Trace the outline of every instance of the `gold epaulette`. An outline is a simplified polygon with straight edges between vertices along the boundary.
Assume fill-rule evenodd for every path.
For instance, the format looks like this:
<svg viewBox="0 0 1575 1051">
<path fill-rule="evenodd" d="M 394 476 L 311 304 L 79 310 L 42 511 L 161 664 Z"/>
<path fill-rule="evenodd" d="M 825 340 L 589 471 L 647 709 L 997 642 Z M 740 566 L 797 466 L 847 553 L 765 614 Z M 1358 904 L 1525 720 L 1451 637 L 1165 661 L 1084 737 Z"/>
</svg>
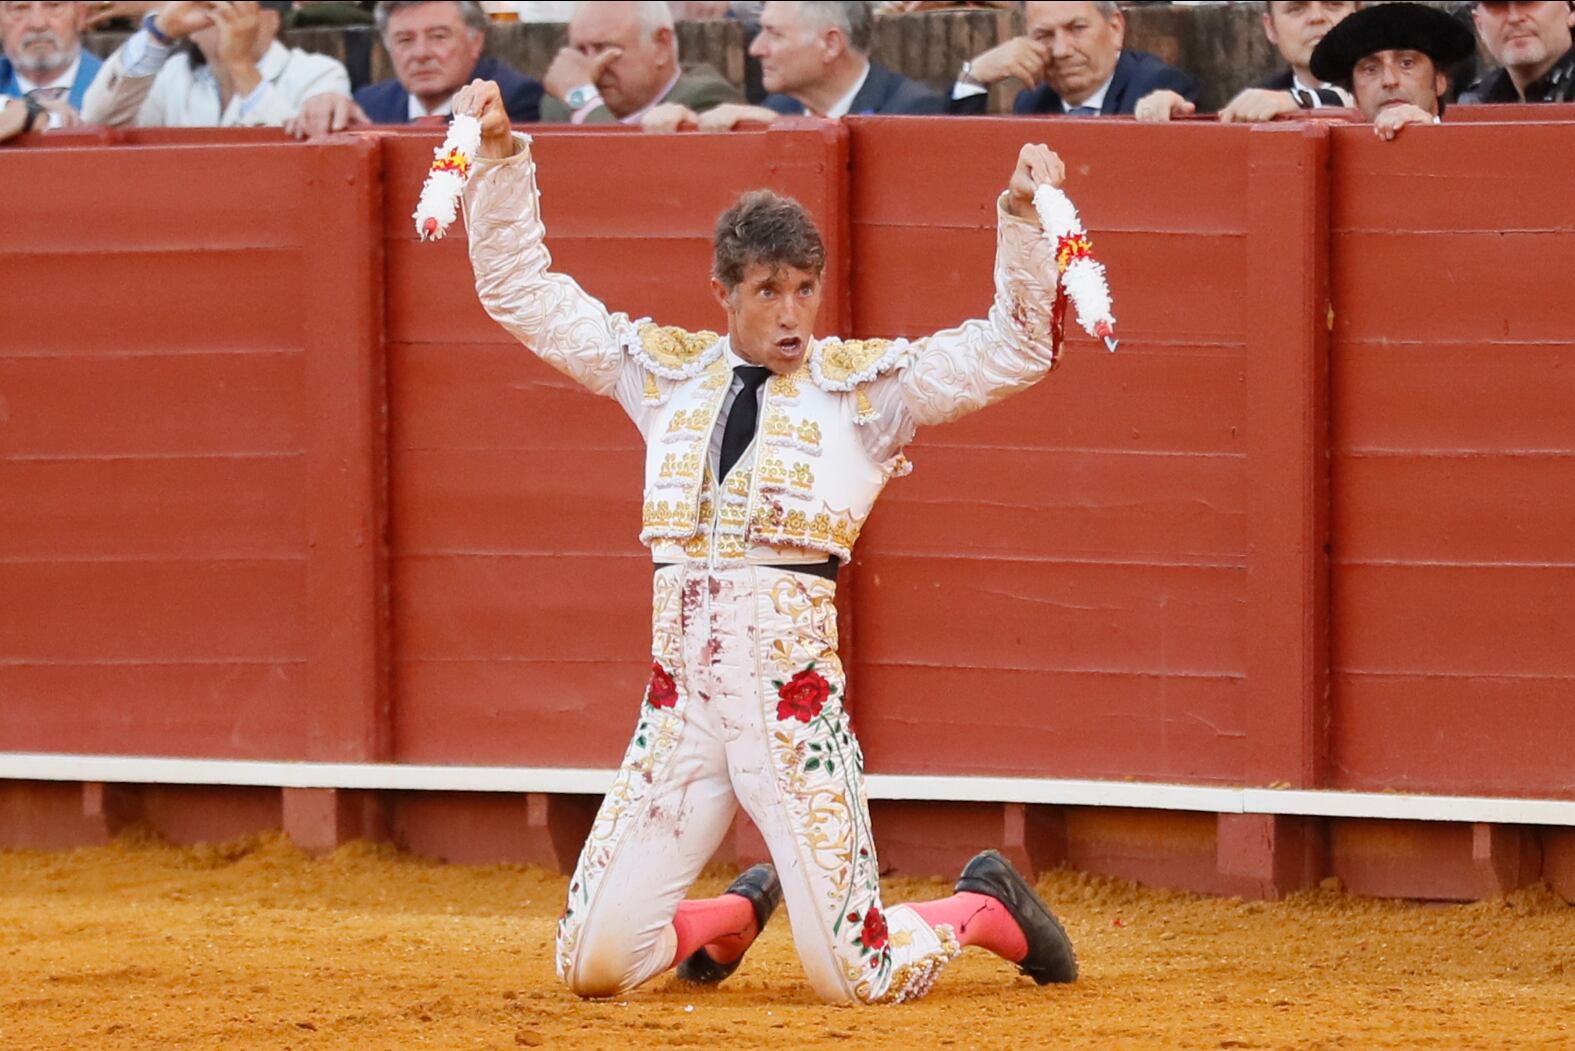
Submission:
<svg viewBox="0 0 1575 1051">
<path fill-rule="evenodd" d="M 644 400 L 649 404 L 659 403 L 662 399 L 655 377 L 678 381 L 690 379 L 705 371 L 721 355 L 720 335 L 710 331 L 689 332 L 677 327 L 643 323 L 638 326 L 638 340 L 626 343 L 626 350 L 645 371 Z"/>
<path fill-rule="evenodd" d="M 857 423 L 866 423 L 878 416 L 865 393 L 862 386 L 901 363 L 910 347 L 906 340 L 847 340 L 829 339 L 817 343 L 810 356 L 809 369 L 816 385 L 824 390 L 834 392 L 857 392 Z"/>
</svg>

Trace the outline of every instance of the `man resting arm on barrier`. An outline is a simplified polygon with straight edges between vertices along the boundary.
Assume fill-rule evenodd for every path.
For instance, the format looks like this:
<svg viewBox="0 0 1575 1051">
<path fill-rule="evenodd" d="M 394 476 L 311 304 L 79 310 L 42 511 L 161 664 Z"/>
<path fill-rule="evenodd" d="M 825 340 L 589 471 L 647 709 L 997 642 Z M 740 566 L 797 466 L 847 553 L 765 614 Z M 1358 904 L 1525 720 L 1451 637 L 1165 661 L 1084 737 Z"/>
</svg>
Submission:
<svg viewBox="0 0 1575 1051">
<path fill-rule="evenodd" d="M 1008 959 L 1041 984 L 1076 979 L 1073 946 L 1048 907 L 999 854 L 987 850 L 967 864 L 951 898 L 920 904 L 883 904 L 864 787 L 862 754 L 843 707 L 844 674 L 837 653 L 835 582 L 883 485 L 908 469 L 902 450 L 919 426 L 955 419 L 1038 382 L 1057 362 L 1057 265 L 1031 203 L 1037 185 L 1062 183 L 1063 162 L 1044 145 L 1024 146 L 998 205 L 994 302 L 986 317 L 915 341 L 815 339 L 826 254 L 820 234 L 800 204 L 763 190 L 745 194 L 718 220 L 711 288 L 728 321 L 727 333 L 688 332 L 615 313 L 550 266 L 529 137 L 511 133 L 496 85 L 477 81 L 456 97 L 454 110 L 482 120 L 482 145 L 464 200 L 478 295 L 490 315 L 548 363 L 620 405 L 642 432 L 647 449 L 642 533 L 654 559 L 652 667 L 632 740 L 579 859 L 557 935 L 557 972 L 579 996 L 615 997 L 676 965 L 680 979 L 710 985 L 730 975 L 779 902 L 786 898 L 795 945 L 814 991 L 826 1001 L 871 1003 L 919 998 L 962 947 L 977 945 Z M 774 863 L 749 869 L 717 899 L 685 900 L 685 894 L 726 834 L 741 803 L 762 833 Z"/>
</svg>

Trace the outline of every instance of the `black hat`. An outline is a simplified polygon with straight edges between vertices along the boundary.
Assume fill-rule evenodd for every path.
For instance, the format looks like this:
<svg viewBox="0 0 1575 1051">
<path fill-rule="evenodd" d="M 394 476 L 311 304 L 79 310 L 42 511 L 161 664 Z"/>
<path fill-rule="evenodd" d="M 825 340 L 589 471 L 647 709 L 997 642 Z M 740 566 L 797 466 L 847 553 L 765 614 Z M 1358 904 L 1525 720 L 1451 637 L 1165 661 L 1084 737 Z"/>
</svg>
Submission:
<svg viewBox="0 0 1575 1051">
<path fill-rule="evenodd" d="M 1327 83 L 1350 83 L 1355 65 L 1363 58 L 1384 50 L 1414 50 L 1428 55 L 1441 70 L 1472 55 L 1476 48 L 1476 37 L 1468 28 L 1440 10 L 1410 1 L 1368 5 L 1346 17 L 1328 31 L 1311 54 L 1310 67 L 1314 76 Z"/>
</svg>

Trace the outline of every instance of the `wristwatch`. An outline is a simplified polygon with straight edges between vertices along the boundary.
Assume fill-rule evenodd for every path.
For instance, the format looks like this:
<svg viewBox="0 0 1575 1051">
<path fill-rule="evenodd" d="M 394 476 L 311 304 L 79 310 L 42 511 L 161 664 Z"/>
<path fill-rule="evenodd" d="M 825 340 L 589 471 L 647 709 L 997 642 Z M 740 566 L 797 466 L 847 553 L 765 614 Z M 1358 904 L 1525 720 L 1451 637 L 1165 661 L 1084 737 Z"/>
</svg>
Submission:
<svg viewBox="0 0 1575 1051">
<path fill-rule="evenodd" d="M 142 27 L 157 44 L 164 47 L 172 46 L 175 42 L 173 38 L 160 31 L 157 27 L 157 11 L 148 11 L 144 17 Z"/>
<path fill-rule="evenodd" d="M 571 111 L 579 111 L 599 99 L 599 94 L 594 84 L 586 84 L 574 88 L 567 92 L 564 98 L 564 102 Z"/>
<path fill-rule="evenodd" d="M 972 65 L 971 61 L 964 61 L 957 79 L 959 83 L 970 86 L 980 88 L 988 88 L 989 86 L 972 74 Z"/>
</svg>

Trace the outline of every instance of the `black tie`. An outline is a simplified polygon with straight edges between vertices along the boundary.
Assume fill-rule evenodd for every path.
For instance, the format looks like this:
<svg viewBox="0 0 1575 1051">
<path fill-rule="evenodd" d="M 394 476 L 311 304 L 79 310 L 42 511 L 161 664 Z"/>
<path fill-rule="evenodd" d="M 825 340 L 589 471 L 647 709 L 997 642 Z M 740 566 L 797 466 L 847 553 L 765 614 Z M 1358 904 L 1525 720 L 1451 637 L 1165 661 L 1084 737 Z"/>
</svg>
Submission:
<svg viewBox="0 0 1575 1051">
<path fill-rule="evenodd" d="M 734 398 L 724 428 L 719 463 L 718 482 L 723 481 L 752 440 L 757 427 L 759 411 L 758 390 L 772 372 L 767 367 L 743 365 L 734 368 L 735 375 L 744 382 L 742 388 Z"/>
</svg>

